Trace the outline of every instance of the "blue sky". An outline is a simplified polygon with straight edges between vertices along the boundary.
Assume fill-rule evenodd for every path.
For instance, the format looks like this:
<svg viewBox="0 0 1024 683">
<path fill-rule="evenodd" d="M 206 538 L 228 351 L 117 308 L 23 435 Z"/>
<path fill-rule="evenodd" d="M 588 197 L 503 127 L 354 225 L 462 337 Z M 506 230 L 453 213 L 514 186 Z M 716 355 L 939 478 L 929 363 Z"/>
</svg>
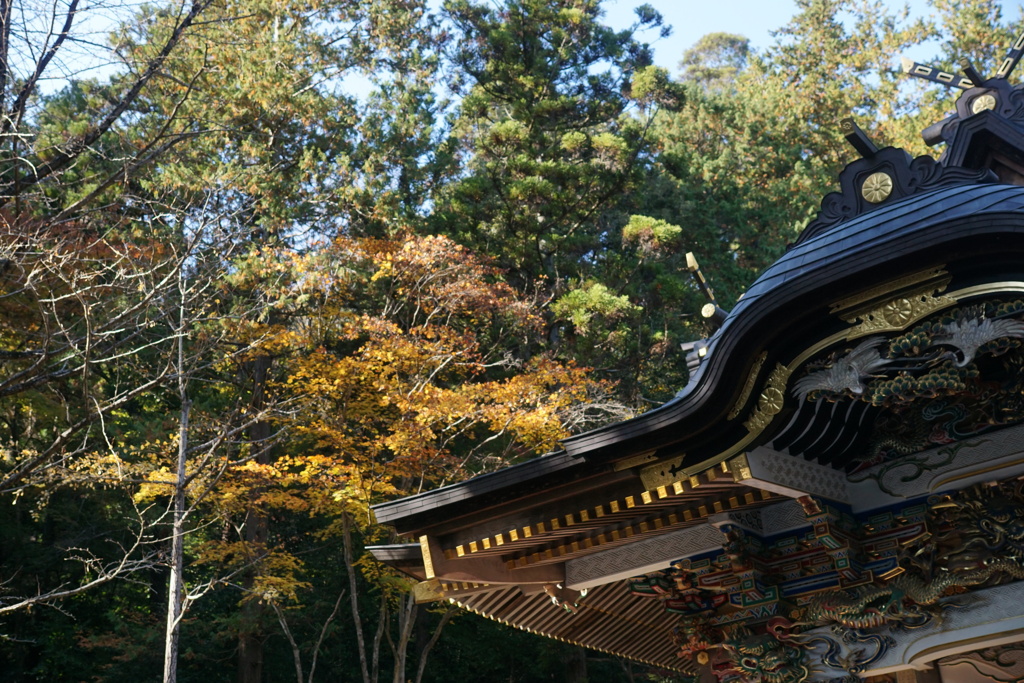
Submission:
<svg viewBox="0 0 1024 683">
<path fill-rule="evenodd" d="M 705 34 L 719 31 L 740 34 L 749 38 L 754 47 L 763 48 L 774 42 L 769 32 L 785 25 L 797 11 L 794 0 L 605 0 L 606 22 L 616 28 L 626 28 L 634 19 L 633 9 L 646 2 L 663 14 L 666 23 L 673 27 L 673 35 L 666 39 L 654 40 L 654 35 L 647 39 L 653 43 L 656 63 L 676 75 L 677 65 L 683 52 Z M 1003 0 L 1003 18 L 1014 19 L 1019 18 L 1024 0 Z M 913 0 L 909 4 L 914 15 L 927 15 L 930 11 L 926 0 Z M 901 7 L 903 3 L 890 2 L 891 7 Z M 915 58 L 925 59 L 927 55 L 909 55 Z M 894 60 L 898 60 L 899 55 L 894 55 Z M 1024 20 L 1020 26 L 1024 30 Z"/>
</svg>

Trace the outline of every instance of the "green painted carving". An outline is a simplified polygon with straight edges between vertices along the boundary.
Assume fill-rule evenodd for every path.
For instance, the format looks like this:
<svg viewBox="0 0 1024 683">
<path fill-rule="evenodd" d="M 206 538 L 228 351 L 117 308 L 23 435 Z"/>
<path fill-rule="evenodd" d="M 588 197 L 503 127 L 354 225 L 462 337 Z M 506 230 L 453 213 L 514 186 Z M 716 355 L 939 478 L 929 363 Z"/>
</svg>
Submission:
<svg viewBox="0 0 1024 683">
<path fill-rule="evenodd" d="M 754 681 L 764 681 L 764 683 L 802 683 L 810 678 L 811 670 L 808 665 L 805 649 L 794 644 L 784 642 L 769 634 L 758 635 L 738 634 L 723 643 L 732 670 L 733 680 Z M 722 679 L 728 681 L 727 676 Z"/>
</svg>

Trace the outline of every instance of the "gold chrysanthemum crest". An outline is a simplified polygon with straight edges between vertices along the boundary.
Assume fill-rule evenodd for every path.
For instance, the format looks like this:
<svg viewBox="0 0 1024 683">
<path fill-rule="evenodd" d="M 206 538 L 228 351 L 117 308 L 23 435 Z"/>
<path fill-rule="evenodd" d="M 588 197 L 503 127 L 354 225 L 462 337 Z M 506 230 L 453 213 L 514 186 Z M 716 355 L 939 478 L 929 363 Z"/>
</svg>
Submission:
<svg viewBox="0 0 1024 683">
<path fill-rule="evenodd" d="M 868 176 L 864 182 L 861 189 L 862 195 L 868 202 L 879 204 L 891 195 L 894 186 L 891 176 L 883 172 L 875 172 Z"/>
</svg>

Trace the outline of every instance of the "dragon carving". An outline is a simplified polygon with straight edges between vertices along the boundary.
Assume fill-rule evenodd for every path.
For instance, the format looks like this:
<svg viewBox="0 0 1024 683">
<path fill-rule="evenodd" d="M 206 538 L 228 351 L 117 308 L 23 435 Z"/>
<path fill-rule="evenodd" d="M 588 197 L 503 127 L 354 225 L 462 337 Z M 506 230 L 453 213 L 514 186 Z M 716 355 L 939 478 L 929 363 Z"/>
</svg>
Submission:
<svg viewBox="0 0 1024 683">
<path fill-rule="evenodd" d="M 743 634 L 726 641 L 722 644 L 728 654 L 731 666 L 722 677 L 723 682 L 742 681 L 762 681 L 766 683 L 801 683 L 807 680 L 811 672 L 805 660 L 803 649 L 784 642 L 769 634 L 755 636 Z"/>
<path fill-rule="evenodd" d="M 837 625 L 848 629 L 872 629 L 886 624 L 907 627 L 923 626 L 938 612 L 939 599 L 968 588 L 1024 579 L 1024 482 L 1014 481 L 1009 483 L 976 485 L 957 494 L 934 497 L 931 501 L 931 514 L 935 534 L 927 533 L 904 548 L 898 575 L 883 585 L 868 584 L 818 595 L 794 615 L 797 619 L 793 626 Z"/>
<path fill-rule="evenodd" d="M 789 619 L 773 615 L 759 628 L 718 625 L 715 609 L 683 618 L 673 637 L 683 656 L 688 656 L 696 665 L 709 666 L 721 683 L 800 683 L 810 680 L 819 664 L 828 670 L 845 672 L 845 680 L 854 680 L 896 643 L 894 639 L 880 630 L 898 631 L 924 626 L 958 604 L 945 598 L 975 588 L 1024 579 L 1024 481 L 980 484 L 954 494 L 935 496 L 929 500 L 928 524 L 920 535 L 903 543 L 896 568 L 866 584 L 823 591 L 789 613 Z M 823 626 L 830 626 L 833 638 L 820 632 Z"/>
<path fill-rule="evenodd" d="M 842 591 L 829 592 L 814 598 L 804 610 L 798 610 L 795 615 L 798 620 L 791 626 L 806 626 L 837 625 L 845 628 L 861 630 L 877 628 L 887 624 L 908 627 L 923 626 L 936 614 L 939 600 L 957 589 L 981 585 L 999 577 L 1024 578 L 1024 568 L 1018 559 L 1009 557 L 993 557 L 981 562 L 979 566 L 971 570 L 953 571 L 943 568 L 929 580 L 910 573 L 902 573 L 887 585 L 879 586 L 869 584 Z"/>
</svg>

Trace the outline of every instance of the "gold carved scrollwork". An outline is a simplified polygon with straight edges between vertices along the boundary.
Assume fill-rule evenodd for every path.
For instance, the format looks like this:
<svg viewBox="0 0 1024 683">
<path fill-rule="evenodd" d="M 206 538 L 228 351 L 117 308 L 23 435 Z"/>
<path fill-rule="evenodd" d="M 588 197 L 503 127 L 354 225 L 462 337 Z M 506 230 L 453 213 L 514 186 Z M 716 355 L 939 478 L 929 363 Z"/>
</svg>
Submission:
<svg viewBox="0 0 1024 683">
<path fill-rule="evenodd" d="M 737 456 L 728 461 L 728 470 L 733 476 L 734 482 L 739 483 L 753 479 L 753 476 L 746 453 Z"/>
<path fill-rule="evenodd" d="M 777 363 L 769 378 L 767 383 L 760 396 L 756 407 L 751 416 L 744 424 L 749 432 L 761 432 L 782 409 L 785 397 L 785 385 L 792 371 L 781 363 Z"/>
<path fill-rule="evenodd" d="M 956 298 L 943 294 L 950 280 L 949 275 L 942 267 L 910 275 L 890 282 L 834 304 L 831 310 L 848 323 L 859 323 L 849 329 L 845 339 L 850 340 L 875 333 L 899 331 L 932 313 L 955 304 Z"/>
<path fill-rule="evenodd" d="M 921 319 L 934 312 L 956 304 L 954 297 L 929 293 L 920 293 L 916 295 L 896 298 L 871 311 L 857 317 L 861 322 L 849 331 L 847 338 L 852 339 L 879 332 L 901 331 L 913 322 Z"/>
<path fill-rule="evenodd" d="M 902 326 L 907 324 L 913 319 L 915 307 L 913 301 L 907 298 L 900 298 L 889 302 L 880 309 L 880 317 L 886 321 L 889 325 L 898 325 Z"/>
<path fill-rule="evenodd" d="M 831 307 L 831 313 L 849 323 L 864 322 L 818 340 L 805 349 L 784 368 L 781 382 L 774 385 L 783 387 L 791 374 L 811 358 L 834 345 L 862 337 L 878 331 L 900 331 L 928 314 L 971 298 L 1012 293 L 1024 293 L 1024 281 L 1005 281 L 991 282 L 957 290 L 947 295 L 938 295 L 945 291 L 951 280 L 949 273 L 942 266 L 908 275 L 835 302 Z M 745 425 L 749 432 L 733 444 L 716 455 L 686 467 L 683 474 L 694 475 L 704 471 L 741 452 L 755 441 L 761 430 L 769 424 L 774 415 L 763 412 L 760 403 Z M 777 366 L 767 384 L 772 385 L 776 375 L 781 369 Z M 888 305 L 892 305 L 888 315 L 890 322 L 886 323 L 886 315 L 882 310 Z M 907 304 L 897 303 L 902 299 L 907 300 Z M 662 467 L 661 463 L 649 467 Z M 772 402 L 763 398 L 767 405 Z M 894 325 L 887 328 L 880 325 Z M 897 327 L 899 321 L 905 321 Z"/>
<path fill-rule="evenodd" d="M 747 378 L 746 382 L 741 391 L 740 395 L 734 404 L 728 416 L 729 421 L 736 418 L 739 415 L 751 394 L 754 388 L 756 380 L 767 358 L 767 351 L 763 351 L 759 356 L 754 363 Z"/>
</svg>

